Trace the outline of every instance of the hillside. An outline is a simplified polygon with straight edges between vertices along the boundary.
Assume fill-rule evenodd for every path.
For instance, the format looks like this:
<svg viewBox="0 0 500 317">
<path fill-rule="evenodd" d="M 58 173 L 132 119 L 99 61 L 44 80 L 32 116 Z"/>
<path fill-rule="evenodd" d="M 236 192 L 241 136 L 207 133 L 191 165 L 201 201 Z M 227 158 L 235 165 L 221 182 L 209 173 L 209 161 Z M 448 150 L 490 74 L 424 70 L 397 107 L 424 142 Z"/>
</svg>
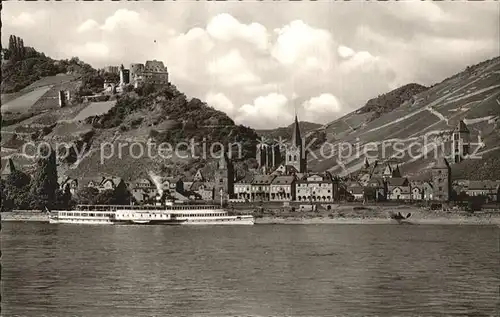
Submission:
<svg viewBox="0 0 500 317">
<path fill-rule="evenodd" d="M 117 78 L 94 69 L 77 58 L 63 61 L 55 61 L 47 57 L 37 59 L 10 60 L 1 67 L 12 75 L 29 64 L 28 69 L 43 69 L 54 66 L 63 73 L 47 76 L 24 76 L 24 71 L 6 81 L 8 94 L 2 94 L 2 166 L 6 159 L 12 158 L 17 166 L 29 171 L 34 168 L 33 158 L 19 152 L 27 141 L 56 143 L 66 142 L 67 146 L 72 148 L 70 156 L 58 161 L 60 173 L 75 177 L 94 177 L 102 173 L 120 176 L 129 181 L 139 177 L 147 177 L 149 171 L 173 176 L 194 174 L 198 168 L 206 169 L 207 176 L 213 170 L 216 159 L 211 158 L 210 148 L 216 157 L 220 151 L 219 143 L 227 147 L 229 143 L 240 142 L 242 156 L 237 163 L 237 170 L 253 161 L 257 136 L 254 130 L 234 123 L 226 114 L 216 110 L 197 98 L 189 98 L 172 85 L 161 88 L 147 85 L 139 89 L 130 88 L 122 94 L 102 93 L 104 79 L 117 81 Z M 179 145 L 180 157 L 161 157 L 159 150 L 136 158 L 133 147 L 147 149 L 148 140 L 154 144 L 167 143 L 174 148 Z M 70 103 L 63 108 L 58 107 L 58 90 L 68 90 L 72 97 Z M 116 149 L 115 155 L 102 161 L 102 153 L 107 147 Z M 85 101 L 82 97 L 100 92 L 102 101 Z M 191 140 L 198 143 L 193 154 L 191 150 Z M 233 145 L 233 153 L 237 154 L 238 148 Z M 59 152 L 64 153 L 66 149 L 60 148 Z M 186 141 L 190 147 L 183 145 Z M 122 153 L 118 154 L 121 145 Z"/>
<path fill-rule="evenodd" d="M 333 150 L 326 149 L 324 158 L 317 151 L 318 159 L 309 155 L 310 167 L 316 171 L 329 171 L 343 175 L 359 171 L 367 154 L 349 155 L 344 151 L 339 151 L 340 143 L 355 145 L 358 141 L 361 149 L 369 144 L 379 150 L 372 153 L 369 161 L 384 161 L 397 159 L 402 165 L 403 172 L 412 177 L 417 177 L 432 165 L 437 146 L 449 155 L 451 146 L 450 142 L 451 132 L 457 125 L 460 120 L 464 120 L 471 132 L 470 136 L 472 141 L 471 148 L 485 155 L 481 158 L 467 160 L 459 164 L 452 165 L 453 177 L 484 177 L 500 179 L 500 171 L 498 167 L 500 140 L 498 121 L 500 114 L 500 56 L 473 66 L 469 66 L 463 71 L 427 89 L 417 86 L 406 86 L 369 101 L 366 106 L 326 125 L 318 130 L 325 133 L 329 142 L 333 144 Z M 397 141 L 400 148 L 393 148 Z M 386 149 L 382 156 L 382 149 L 385 145 Z M 411 148 L 413 155 L 408 154 Z M 341 164 L 337 163 L 340 157 Z M 477 141 L 480 136 L 481 143 Z"/>
<path fill-rule="evenodd" d="M 370 99 L 363 107 L 359 109 L 356 113 L 361 114 L 369 113 L 372 114 L 371 118 L 368 120 L 370 121 L 379 117 L 383 114 L 388 113 L 399 107 L 400 105 L 404 105 L 406 102 L 411 103 L 415 103 L 417 100 L 415 96 L 427 90 L 429 88 L 418 84 L 412 83 L 403 86 L 381 95 L 375 98 Z"/>
<path fill-rule="evenodd" d="M 16 165 L 29 171 L 33 167 L 34 159 L 20 153 L 23 145 L 29 141 L 64 142 L 85 154 L 79 157 L 74 153 L 66 159 L 59 161 L 59 172 L 76 177 L 92 177 L 104 173 L 118 175 L 128 180 L 147 176 L 149 171 L 171 175 L 193 175 L 199 167 L 208 175 L 213 173 L 216 159 L 200 156 L 203 147 L 197 147 L 194 153 L 182 158 L 148 157 L 135 158 L 131 152 L 131 144 L 135 143 L 147 148 L 148 139 L 157 143 L 166 142 L 174 146 L 191 140 L 205 145 L 205 152 L 218 142 L 226 145 L 230 142 L 241 142 L 243 154 L 236 167 L 241 173 L 249 167 L 255 167 L 255 148 L 257 136 L 290 139 L 293 125 L 276 129 L 258 131 L 236 124 L 226 114 L 216 110 L 197 98 L 190 98 L 171 85 L 158 89 L 149 85 L 139 89 L 128 89 L 124 94 L 103 93 L 100 100 L 86 101 L 82 97 L 101 92 L 104 79 L 118 80 L 95 69 L 76 58 L 62 61 L 54 61 L 39 52 L 37 58 L 26 55 L 19 61 L 12 60 L 2 65 L 2 71 L 14 75 L 18 69 L 45 69 L 54 67 L 63 72 L 52 75 L 41 71 L 34 77 L 12 75 L 6 82 L 5 90 L 12 93 L 2 95 L 1 163 L 12 157 Z M 469 126 L 472 141 L 481 140 L 472 146 L 473 150 L 479 147 L 480 158 L 452 165 L 454 178 L 500 178 L 499 160 L 500 136 L 498 121 L 500 114 L 500 56 L 473 66 L 428 88 L 415 84 L 406 85 L 370 100 L 360 109 L 323 126 L 307 122 L 300 123 L 302 133 L 309 142 L 315 138 L 315 155 L 309 155 L 309 170 L 320 172 L 327 171 L 344 176 L 359 170 L 367 154 L 347 153 L 338 149 L 341 144 L 358 144 L 361 149 L 369 143 L 380 151 L 369 160 L 396 160 L 400 162 L 402 171 L 412 177 L 420 177 L 432 166 L 436 145 L 450 153 L 449 135 L 461 119 Z M 59 107 L 57 97 L 59 89 L 71 92 L 71 102 L 64 108 Z M 101 161 L 102 147 L 107 146 L 117 153 L 124 144 L 122 154 Z M 393 147 L 395 141 L 402 145 L 404 153 Z M 326 140 L 330 144 L 321 151 L 320 147 Z M 409 156 L 408 149 L 418 154 Z M 185 144 L 181 155 L 187 154 Z M 381 148 L 385 145 L 386 149 L 383 156 Z"/>
<path fill-rule="evenodd" d="M 280 127 L 275 129 L 257 130 L 258 135 L 273 139 L 278 139 L 280 136 L 284 139 L 289 140 L 293 132 L 294 123 L 292 123 L 285 127 Z M 300 121 L 299 126 L 302 134 L 306 134 L 311 131 L 319 129 L 323 125 L 319 124 L 305 121 Z"/>
</svg>

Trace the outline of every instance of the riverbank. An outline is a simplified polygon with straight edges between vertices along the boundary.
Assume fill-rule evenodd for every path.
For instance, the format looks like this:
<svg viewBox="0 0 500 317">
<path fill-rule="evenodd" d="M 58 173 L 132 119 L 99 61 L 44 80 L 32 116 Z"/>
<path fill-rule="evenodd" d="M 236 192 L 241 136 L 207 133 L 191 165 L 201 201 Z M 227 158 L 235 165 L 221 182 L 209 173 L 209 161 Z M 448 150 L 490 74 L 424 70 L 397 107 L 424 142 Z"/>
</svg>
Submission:
<svg viewBox="0 0 500 317">
<path fill-rule="evenodd" d="M 331 218 L 315 217 L 309 218 L 285 217 L 264 217 L 260 218 L 256 218 L 255 224 L 264 225 L 278 224 L 287 225 L 307 225 L 330 224 L 372 224 L 398 224 L 397 221 L 387 218 Z M 500 226 L 500 217 L 491 217 L 475 216 L 471 217 L 451 216 L 452 217 L 418 218 L 412 218 L 402 221 L 401 224 L 414 225 L 496 225 Z"/>
<path fill-rule="evenodd" d="M 463 225 L 467 224 L 474 225 L 500 225 L 500 210 L 488 210 L 471 213 L 466 211 L 454 210 L 445 211 L 437 210 L 431 210 L 404 205 L 395 206 L 375 205 L 358 206 L 338 205 L 331 210 L 324 210 L 316 212 L 283 212 L 275 210 L 264 210 L 263 212 L 255 214 L 257 224 L 398 224 L 398 221 L 391 219 L 392 215 L 399 213 L 404 217 L 410 216 L 401 222 L 407 224 L 427 224 L 446 225 L 444 224 Z"/>
<path fill-rule="evenodd" d="M 15 211 L 11 212 L 4 212 L 0 213 L 1 220 L 2 222 L 6 221 L 7 222 L 11 221 L 18 222 L 47 222 L 49 221 L 49 217 L 48 213 L 44 212 L 36 212 L 18 211 Z"/>
<path fill-rule="evenodd" d="M 397 224 L 397 221 L 390 219 L 390 215 L 394 212 L 399 212 L 405 216 L 411 213 L 410 217 L 401 223 L 406 224 L 466 225 L 496 225 L 500 226 L 500 212 L 479 212 L 472 214 L 461 211 L 432 211 L 412 209 L 385 210 L 366 208 L 367 209 L 341 208 L 339 210 L 326 212 L 300 212 L 278 213 L 274 212 L 258 213 L 254 213 L 256 224 L 334 224 Z M 1 213 L 1 222 L 48 222 L 49 218 L 47 213 L 36 212 L 16 211 L 18 212 L 5 212 Z"/>
</svg>

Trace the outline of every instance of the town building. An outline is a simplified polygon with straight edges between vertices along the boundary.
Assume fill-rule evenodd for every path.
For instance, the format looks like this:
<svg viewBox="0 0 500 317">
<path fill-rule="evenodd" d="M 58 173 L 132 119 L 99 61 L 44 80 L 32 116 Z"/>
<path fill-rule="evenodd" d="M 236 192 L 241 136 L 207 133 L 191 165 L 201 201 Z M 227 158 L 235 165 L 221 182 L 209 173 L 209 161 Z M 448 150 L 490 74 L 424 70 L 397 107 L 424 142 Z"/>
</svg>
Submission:
<svg viewBox="0 0 500 317">
<path fill-rule="evenodd" d="M 481 181 L 470 181 L 466 190 L 467 195 L 472 196 L 485 196 L 488 202 L 497 202 L 499 193 L 500 185 L 497 181 L 485 180 Z"/>
<path fill-rule="evenodd" d="M 375 201 L 382 201 L 386 199 L 387 197 L 387 183 L 385 182 L 383 178 L 377 177 L 372 177 L 367 183 L 365 186 L 367 188 L 373 188 L 375 192 L 374 191 L 374 195 L 373 199 L 375 199 Z"/>
<path fill-rule="evenodd" d="M 296 192 L 295 183 L 295 176 L 276 176 L 271 183 L 270 188 L 270 201 L 294 201 Z"/>
<path fill-rule="evenodd" d="M 107 176 L 95 177 L 97 178 L 86 179 L 83 184 L 83 185 L 87 187 L 91 187 L 95 188 L 100 192 L 107 190 L 113 190 L 115 189 L 122 184 L 125 185 L 124 181 L 120 177 L 110 176 L 105 175 Z"/>
<path fill-rule="evenodd" d="M 299 201 L 322 202 L 329 202 L 333 201 L 334 195 L 334 189 L 333 182 L 331 178 L 327 176 L 316 174 L 312 174 L 296 181 L 296 200 Z"/>
<path fill-rule="evenodd" d="M 189 197 L 196 200 L 211 201 L 214 199 L 214 183 L 212 182 L 200 181 L 194 181 L 189 188 L 189 192 L 194 196 Z"/>
<path fill-rule="evenodd" d="M 460 162 L 469 154 L 470 146 L 470 132 L 463 120 L 460 120 L 457 126 L 453 131 L 452 136 L 452 145 L 453 160 L 456 164 Z"/>
<path fill-rule="evenodd" d="M 164 191 L 175 192 L 182 194 L 184 191 L 184 183 L 182 179 L 182 177 L 178 176 L 176 177 L 163 177 L 162 180 L 162 188 Z"/>
<path fill-rule="evenodd" d="M 251 201 L 270 201 L 270 187 L 272 182 L 276 176 L 274 175 L 255 175 L 251 183 Z"/>
<path fill-rule="evenodd" d="M 1 179 L 5 179 L 10 175 L 16 171 L 16 169 L 13 161 L 10 157 L 7 161 L 7 162 L 3 168 L 2 167 L 1 175 Z"/>
<path fill-rule="evenodd" d="M 407 178 L 397 177 L 387 179 L 388 195 L 388 200 L 411 200 L 411 188 L 409 180 Z"/>
<path fill-rule="evenodd" d="M 137 203 L 146 204 L 154 204 L 158 195 L 158 190 L 156 186 L 150 179 L 146 178 L 141 178 L 132 182 L 129 186 L 129 190 L 132 195 Z"/>
<path fill-rule="evenodd" d="M 237 181 L 234 186 L 235 188 L 235 195 L 236 199 L 246 202 L 247 202 L 251 201 L 252 197 L 251 193 L 252 185 L 252 179 L 244 179 Z"/>
<path fill-rule="evenodd" d="M 279 175 L 294 175 L 298 177 L 301 177 L 305 175 L 305 173 L 299 173 L 297 169 L 293 166 L 282 164 L 281 164 L 270 174 L 278 176 Z"/>
<path fill-rule="evenodd" d="M 60 176 L 58 179 L 58 183 L 61 191 L 65 192 L 68 189 L 73 196 L 78 190 L 78 179 L 73 178 L 66 176 Z"/>
<path fill-rule="evenodd" d="M 433 196 L 433 200 L 442 201 L 449 201 L 451 194 L 451 188 L 452 190 L 451 181 L 451 169 L 449 163 L 443 156 L 437 160 L 435 164 L 431 170 L 432 180 Z"/>
<path fill-rule="evenodd" d="M 363 200 L 364 196 L 364 186 L 358 182 L 356 181 L 350 181 L 345 184 L 346 195 L 347 194 L 349 194 L 352 199 L 358 201 L 359 201 Z M 349 200 L 349 197 L 346 197 L 347 200 Z"/>
<path fill-rule="evenodd" d="M 205 178 L 201 170 L 202 169 L 198 169 L 196 173 L 193 178 L 194 181 L 203 182 L 205 182 L 206 179 Z"/>
<path fill-rule="evenodd" d="M 299 122 L 297 116 L 295 118 L 292 136 L 291 143 L 287 146 L 285 156 L 285 165 L 293 166 L 299 173 L 307 173 L 307 154 L 303 146 L 303 142 L 300 131 Z"/>
</svg>

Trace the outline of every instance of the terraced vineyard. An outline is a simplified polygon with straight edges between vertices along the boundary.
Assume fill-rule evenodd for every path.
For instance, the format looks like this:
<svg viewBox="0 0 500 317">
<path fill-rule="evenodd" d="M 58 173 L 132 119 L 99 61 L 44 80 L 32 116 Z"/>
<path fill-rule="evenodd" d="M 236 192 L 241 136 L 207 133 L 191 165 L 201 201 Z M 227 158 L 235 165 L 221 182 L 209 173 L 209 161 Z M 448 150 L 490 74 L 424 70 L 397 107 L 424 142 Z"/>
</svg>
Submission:
<svg viewBox="0 0 500 317">
<path fill-rule="evenodd" d="M 380 150 L 383 143 L 398 140 L 409 146 L 413 142 L 417 142 L 422 145 L 427 143 L 427 147 L 421 148 L 423 157 L 416 157 L 407 155 L 398 158 L 402 164 L 402 169 L 408 174 L 416 176 L 432 165 L 433 160 L 425 157 L 425 153 L 433 158 L 435 154 L 435 145 L 443 145 L 449 155 L 450 143 L 446 138 L 437 138 L 438 135 L 449 136 L 460 120 L 464 120 L 468 124 L 471 131 L 471 140 L 477 140 L 479 136 L 486 140 L 490 139 L 480 151 L 487 151 L 500 146 L 500 141 L 491 138 L 499 134 L 498 120 L 500 113 L 500 56 L 472 67 L 416 95 L 413 103 L 406 103 L 372 121 L 369 120 L 371 113 L 353 112 L 321 128 L 329 135 L 334 135 L 338 141 L 329 140 L 338 149 L 340 142 L 359 143 L 361 148 L 371 142 L 379 146 L 379 160 L 383 161 L 391 158 L 395 151 L 389 147 L 383 156 Z M 332 152 L 325 148 L 326 157 L 322 156 L 317 151 L 318 159 L 309 156 L 309 165 L 315 171 L 322 171 L 327 170 L 344 176 L 361 168 L 366 157 L 365 153 L 348 157 L 347 153 L 336 150 Z M 475 164 L 462 164 L 452 167 L 455 169 L 466 168 Z M 500 171 L 496 171 L 496 177 L 500 178 Z M 473 149 L 480 145 L 472 145 Z M 456 175 L 463 175 L 457 171 Z M 340 158 L 338 153 L 343 153 Z"/>
</svg>

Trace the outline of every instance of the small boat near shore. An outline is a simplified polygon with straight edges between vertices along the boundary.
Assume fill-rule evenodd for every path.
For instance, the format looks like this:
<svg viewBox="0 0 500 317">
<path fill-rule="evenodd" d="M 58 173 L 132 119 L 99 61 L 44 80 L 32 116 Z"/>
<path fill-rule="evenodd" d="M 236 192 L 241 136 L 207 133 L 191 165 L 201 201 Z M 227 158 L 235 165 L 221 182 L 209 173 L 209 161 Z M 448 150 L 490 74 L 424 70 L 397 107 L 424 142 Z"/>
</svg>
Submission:
<svg viewBox="0 0 500 317">
<path fill-rule="evenodd" d="M 390 217 L 392 220 L 396 220 L 398 223 L 399 224 L 413 224 L 410 222 L 406 220 L 411 217 L 411 213 L 409 213 L 405 216 L 401 214 L 401 212 L 396 213 L 398 214 L 392 213 Z"/>
<path fill-rule="evenodd" d="M 67 224 L 83 224 L 154 225 L 253 225 L 255 221 L 253 215 L 231 215 L 219 206 L 213 205 L 176 205 L 168 202 L 165 206 L 157 205 L 80 205 L 74 210 L 50 211 L 49 223 L 54 224 L 66 223 Z"/>
</svg>

